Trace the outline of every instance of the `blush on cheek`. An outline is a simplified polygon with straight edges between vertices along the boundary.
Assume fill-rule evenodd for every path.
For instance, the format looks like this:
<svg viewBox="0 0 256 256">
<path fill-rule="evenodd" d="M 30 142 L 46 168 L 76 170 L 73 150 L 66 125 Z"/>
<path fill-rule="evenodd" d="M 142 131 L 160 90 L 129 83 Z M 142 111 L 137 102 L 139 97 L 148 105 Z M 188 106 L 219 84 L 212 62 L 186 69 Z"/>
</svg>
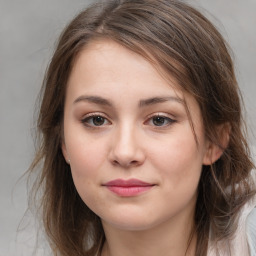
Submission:
<svg viewBox="0 0 256 256">
<path fill-rule="evenodd" d="M 186 182 L 186 180 L 194 180 L 195 177 L 200 177 L 202 167 L 201 160 L 198 155 L 196 149 L 190 149 L 186 148 L 188 149 L 172 151 L 170 154 L 166 154 L 164 158 L 159 159 L 160 162 L 162 167 L 162 170 L 166 170 L 166 171 L 165 175 L 169 178 L 171 174 L 171 178 L 173 185 L 178 184 Z"/>
<path fill-rule="evenodd" d="M 75 165 L 80 169 L 92 170 L 96 168 L 102 162 L 103 158 L 102 152 L 101 151 L 101 147 L 91 146 L 91 144 L 89 143 L 83 143 L 77 144 L 79 143 L 72 145 L 70 148 L 70 152 L 72 152 L 73 153 L 69 156 L 73 164 L 77 164 Z"/>
</svg>

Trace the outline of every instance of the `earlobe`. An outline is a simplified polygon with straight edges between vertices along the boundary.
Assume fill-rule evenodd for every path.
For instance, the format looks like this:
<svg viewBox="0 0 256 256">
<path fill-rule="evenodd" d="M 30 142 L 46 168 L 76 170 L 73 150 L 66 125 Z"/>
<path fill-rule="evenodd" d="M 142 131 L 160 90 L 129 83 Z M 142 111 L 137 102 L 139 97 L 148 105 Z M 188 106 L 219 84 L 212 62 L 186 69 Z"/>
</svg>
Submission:
<svg viewBox="0 0 256 256">
<path fill-rule="evenodd" d="M 224 149 L 220 148 L 218 145 L 211 143 L 211 145 L 209 145 L 206 151 L 203 161 L 203 165 L 211 165 L 217 161 L 221 156 L 223 153 Z"/>
<path fill-rule="evenodd" d="M 218 139 L 219 143 L 220 142 L 217 146 L 217 144 L 212 142 L 208 142 L 205 155 L 203 160 L 203 164 L 206 165 L 210 165 L 216 162 L 222 155 L 224 151 L 228 146 L 229 142 L 231 127 L 230 129 L 230 124 L 226 123 L 217 127 Z"/>
</svg>

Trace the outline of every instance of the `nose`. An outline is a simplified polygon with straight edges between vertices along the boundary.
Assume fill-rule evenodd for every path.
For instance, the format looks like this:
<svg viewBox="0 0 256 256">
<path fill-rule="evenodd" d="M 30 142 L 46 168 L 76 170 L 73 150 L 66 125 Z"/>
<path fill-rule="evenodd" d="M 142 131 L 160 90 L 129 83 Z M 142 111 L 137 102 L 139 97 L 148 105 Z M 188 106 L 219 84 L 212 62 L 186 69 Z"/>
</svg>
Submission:
<svg viewBox="0 0 256 256">
<path fill-rule="evenodd" d="M 142 165 L 144 163 L 145 159 L 145 152 L 143 149 L 143 147 L 140 134 L 137 132 L 136 134 L 135 128 L 128 126 L 126 126 L 121 128 L 116 131 L 113 137 L 114 137 L 112 141 L 112 147 L 110 151 L 109 157 L 112 164 L 116 166 L 120 166 L 124 168 L 129 168 Z"/>
</svg>

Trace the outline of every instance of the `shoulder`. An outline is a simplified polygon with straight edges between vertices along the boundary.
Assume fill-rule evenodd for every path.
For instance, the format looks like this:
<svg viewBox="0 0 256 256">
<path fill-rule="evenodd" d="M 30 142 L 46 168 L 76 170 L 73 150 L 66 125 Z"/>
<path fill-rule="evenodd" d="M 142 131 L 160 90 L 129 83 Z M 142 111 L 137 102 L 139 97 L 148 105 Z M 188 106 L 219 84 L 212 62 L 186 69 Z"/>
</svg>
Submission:
<svg viewBox="0 0 256 256">
<path fill-rule="evenodd" d="M 246 223 L 246 227 L 248 243 L 250 250 L 251 256 L 256 256 L 256 196 L 252 202 L 249 213 L 247 217 Z M 253 169 L 252 174 L 256 185 L 256 170 L 254 170 Z"/>
<path fill-rule="evenodd" d="M 217 256 L 215 255 L 224 256 L 230 256 L 228 255 L 237 256 L 256 256 L 256 195 L 251 200 L 247 202 L 241 210 L 239 215 L 238 226 L 233 238 L 227 241 L 220 241 L 216 244 L 209 244 L 207 256 Z M 252 176 L 256 177 L 256 171 L 252 170 Z"/>
<path fill-rule="evenodd" d="M 250 201 L 246 203 L 244 207 L 242 209 L 239 217 L 238 228 L 235 235 L 235 242 L 233 245 L 234 251 L 238 250 L 239 252 L 240 247 L 243 248 L 250 247 L 248 248 L 249 250 L 248 255 L 252 256 L 256 256 L 256 196 L 254 196 Z M 251 172 L 251 175 L 256 185 L 256 170 L 253 169 Z M 243 255 L 242 250 L 240 255 Z M 238 253 L 234 255 L 239 255 Z M 243 243 L 239 242 L 243 241 Z"/>
<path fill-rule="evenodd" d="M 231 242 L 233 250 L 233 254 L 231 255 L 238 256 L 245 255 L 256 256 L 256 197 L 255 195 L 252 199 L 245 204 L 240 213 L 238 224 L 238 227 L 234 237 L 233 241 Z M 256 184 L 256 170 L 253 169 L 251 172 L 251 176 Z M 248 252 L 246 253 L 242 253 L 246 251 Z"/>
<path fill-rule="evenodd" d="M 248 243 L 250 248 L 251 256 L 256 256 L 256 208 L 254 207 L 248 216 L 247 220 L 247 224 L 246 227 L 247 231 Z"/>
</svg>

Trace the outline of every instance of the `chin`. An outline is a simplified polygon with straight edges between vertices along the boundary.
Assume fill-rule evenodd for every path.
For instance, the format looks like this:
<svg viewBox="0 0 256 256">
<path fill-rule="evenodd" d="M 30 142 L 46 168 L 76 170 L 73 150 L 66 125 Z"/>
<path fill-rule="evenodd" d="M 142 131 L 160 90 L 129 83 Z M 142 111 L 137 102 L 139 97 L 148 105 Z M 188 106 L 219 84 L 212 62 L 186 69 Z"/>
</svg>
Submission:
<svg viewBox="0 0 256 256">
<path fill-rule="evenodd" d="M 164 220 L 162 220 L 156 219 L 149 215 L 151 214 L 143 214 L 143 216 L 137 214 L 127 213 L 125 214 L 121 214 L 117 216 L 111 218 L 107 218 L 101 219 L 104 227 L 104 224 L 120 230 L 129 231 L 142 231 L 151 229 L 161 224 Z"/>
</svg>

